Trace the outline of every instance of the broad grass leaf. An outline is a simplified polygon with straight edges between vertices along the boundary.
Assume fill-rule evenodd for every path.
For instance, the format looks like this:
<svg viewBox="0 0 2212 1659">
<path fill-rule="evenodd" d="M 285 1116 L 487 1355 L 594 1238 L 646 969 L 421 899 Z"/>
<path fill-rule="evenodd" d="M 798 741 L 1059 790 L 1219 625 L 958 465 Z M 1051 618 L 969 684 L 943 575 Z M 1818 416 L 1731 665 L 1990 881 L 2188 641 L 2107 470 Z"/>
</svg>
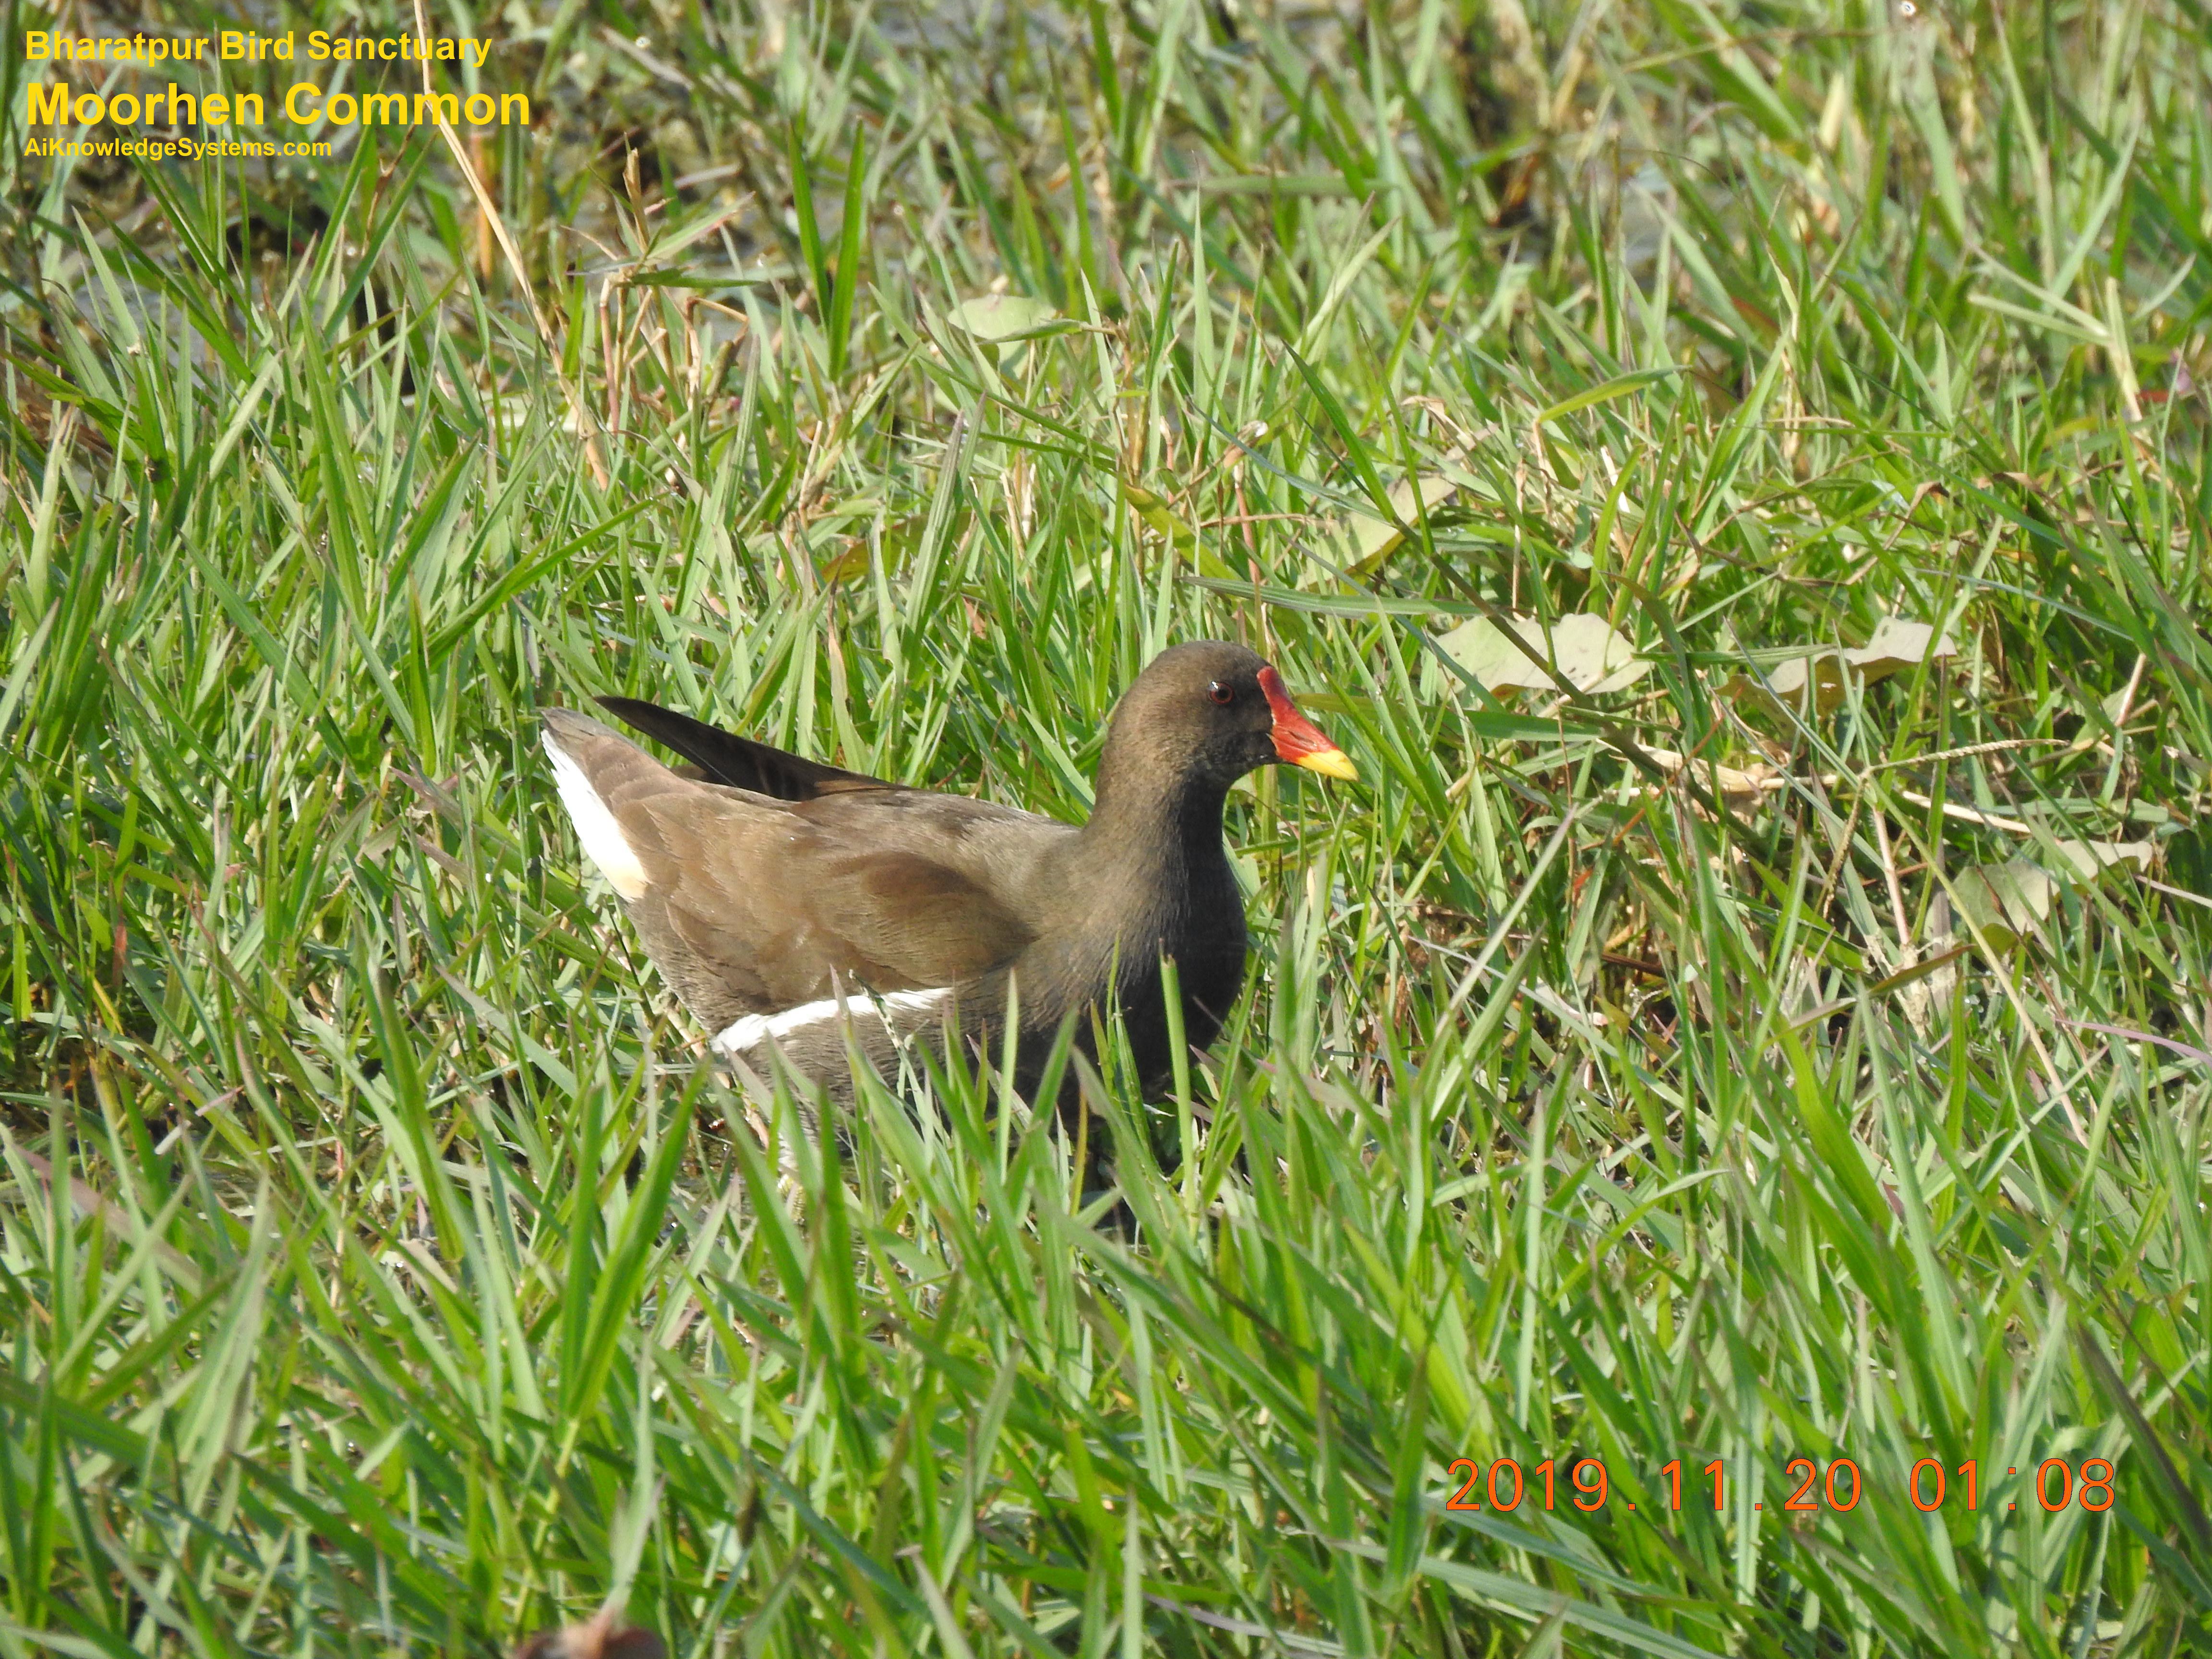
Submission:
<svg viewBox="0 0 2212 1659">
<path fill-rule="evenodd" d="M 1537 428 L 1567 415 L 1620 397 L 1657 381 L 1685 372 L 1677 365 L 1632 371 L 1617 376 L 1550 404 L 1537 415 L 1534 423 Z"/>
<path fill-rule="evenodd" d="M 1611 628 L 1603 617 L 1589 613 L 1570 613 L 1547 623 L 1535 617 L 1512 617 L 1513 629 L 1538 658 L 1548 660 L 1578 691 L 1601 693 L 1621 690 L 1650 672 L 1650 662 L 1637 656 L 1632 642 Z M 1437 641 L 1441 647 L 1492 693 L 1523 689 L 1555 691 L 1558 683 L 1487 617 L 1475 617 L 1445 633 Z"/>
<path fill-rule="evenodd" d="M 1199 538 L 1196 528 L 1172 510 L 1162 496 L 1139 485 L 1124 483 L 1124 492 L 1131 507 L 1146 524 L 1177 547 L 1188 549 L 1197 546 Z"/>
<path fill-rule="evenodd" d="M 1437 597 L 1379 594 L 1364 591 L 1345 593 L 1322 593 L 1253 583 L 1249 578 L 1196 576 L 1183 578 L 1188 586 L 1250 600 L 1271 607 L 1321 616 L 1428 617 L 1469 614 L 1472 606 Z"/>
</svg>

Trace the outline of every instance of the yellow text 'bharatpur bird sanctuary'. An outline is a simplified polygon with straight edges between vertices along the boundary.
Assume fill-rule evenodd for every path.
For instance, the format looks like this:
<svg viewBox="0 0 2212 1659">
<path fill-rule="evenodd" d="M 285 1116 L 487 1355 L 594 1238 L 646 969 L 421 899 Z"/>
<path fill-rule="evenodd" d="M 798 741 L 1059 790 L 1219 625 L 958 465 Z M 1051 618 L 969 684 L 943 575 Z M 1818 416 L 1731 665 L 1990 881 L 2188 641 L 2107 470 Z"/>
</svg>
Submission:
<svg viewBox="0 0 2212 1659">
<path fill-rule="evenodd" d="M 77 90 L 59 76 L 64 65 L 160 73 L 173 64 L 327 63 L 343 64 L 449 62 L 475 70 L 489 58 L 489 44 L 478 39 L 407 34 L 371 37 L 313 30 L 270 34 L 231 30 L 188 40 L 155 36 L 75 36 L 55 32 L 26 32 L 23 55 L 30 64 L 56 64 L 54 81 L 33 80 L 28 87 L 27 125 L 90 127 L 103 121 L 118 127 L 258 127 L 268 124 L 270 100 L 258 91 L 198 91 L 172 83 L 152 92 Z M 284 120 L 296 125 L 530 125 L 530 99 L 521 93 L 327 91 L 317 80 L 295 81 L 274 104 Z"/>
</svg>

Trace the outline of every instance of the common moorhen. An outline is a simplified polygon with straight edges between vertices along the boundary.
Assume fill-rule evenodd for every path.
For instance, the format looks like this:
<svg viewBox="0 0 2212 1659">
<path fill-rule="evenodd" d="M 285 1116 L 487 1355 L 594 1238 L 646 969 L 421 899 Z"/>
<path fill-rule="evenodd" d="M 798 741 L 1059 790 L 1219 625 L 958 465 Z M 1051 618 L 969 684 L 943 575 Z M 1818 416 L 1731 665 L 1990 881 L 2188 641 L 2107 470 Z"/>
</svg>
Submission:
<svg viewBox="0 0 2212 1659">
<path fill-rule="evenodd" d="M 1274 667 L 1237 644 L 1199 641 L 1165 650 L 1144 670 L 1110 716 L 1091 819 L 1079 828 L 988 801 L 918 790 L 809 761 L 635 699 L 599 698 L 605 708 L 694 763 L 677 772 L 594 720 L 566 709 L 545 712 L 544 741 L 582 848 L 622 899 L 648 954 L 723 1054 L 768 1074 L 769 1044 L 804 1078 L 848 1085 L 848 1037 L 879 1069 L 895 1066 L 900 1045 L 957 1026 L 981 1052 L 994 1054 L 1011 989 L 1019 1023 L 1016 1086 L 1028 1096 L 1064 1019 L 1076 1016 L 1079 1044 L 1090 1048 L 1089 1012 L 1118 1002 L 1144 1089 L 1157 1091 L 1173 1073 L 1161 958 L 1176 963 L 1186 1042 L 1209 1045 L 1242 986 L 1247 940 L 1242 896 L 1223 845 L 1223 806 L 1231 784 L 1265 763 L 1283 763 L 1351 781 L 1351 761 L 1297 710 Z"/>
<path fill-rule="evenodd" d="M 592 1618 L 570 1626 L 535 1635 L 518 1647 L 514 1659 L 665 1659 L 665 1647 L 657 1634 L 647 1629 L 623 1627 L 616 1607 L 610 1603 Z"/>
</svg>

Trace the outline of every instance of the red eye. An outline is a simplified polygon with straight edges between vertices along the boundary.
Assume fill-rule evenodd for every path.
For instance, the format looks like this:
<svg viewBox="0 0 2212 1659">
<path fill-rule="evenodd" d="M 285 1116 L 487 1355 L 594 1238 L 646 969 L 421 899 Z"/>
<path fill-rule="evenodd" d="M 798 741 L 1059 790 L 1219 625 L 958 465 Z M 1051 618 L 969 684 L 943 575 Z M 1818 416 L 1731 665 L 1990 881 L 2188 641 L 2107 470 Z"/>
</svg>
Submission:
<svg viewBox="0 0 2212 1659">
<path fill-rule="evenodd" d="M 1212 701 L 1218 704 L 1227 705 L 1235 701 L 1236 692 L 1231 686 L 1221 681 L 1217 680 L 1210 684 L 1209 694 Z"/>
</svg>

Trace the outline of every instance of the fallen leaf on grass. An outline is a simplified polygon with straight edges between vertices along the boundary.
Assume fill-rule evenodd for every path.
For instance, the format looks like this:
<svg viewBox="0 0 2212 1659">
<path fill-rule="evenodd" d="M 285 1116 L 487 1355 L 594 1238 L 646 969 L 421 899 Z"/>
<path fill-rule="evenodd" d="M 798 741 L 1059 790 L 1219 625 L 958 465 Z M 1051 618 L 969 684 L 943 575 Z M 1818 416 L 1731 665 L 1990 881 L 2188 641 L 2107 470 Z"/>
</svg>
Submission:
<svg viewBox="0 0 2212 1659">
<path fill-rule="evenodd" d="M 2014 857 L 2001 863 L 1972 866 L 1960 872 L 1955 883 L 1957 902 L 1961 910 L 1999 950 L 2008 950 L 2022 938 L 2034 932 L 2048 915 L 2059 883 L 2039 866 L 2025 858 Z"/>
<path fill-rule="evenodd" d="M 2119 843 L 2099 841 L 2059 840 L 2056 844 L 2059 853 L 2073 865 L 2081 879 L 2093 879 L 2123 865 L 2131 865 L 2138 872 L 2148 873 L 2153 865 L 2154 848 L 2148 839 Z"/>
<path fill-rule="evenodd" d="M 1781 659 L 1756 678 L 1739 672 L 1722 688 L 1724 696 L 1761 702 L 1778 710 L 1802 708 L 1809 685 L 1814 710 L 1825 714 L 1844 702 L 1848 678 L 1854 676 L 1869 685 L 1925 661 L 1948 659 L 1959 653 L 1955 641 L 1947 634 L 1938 637 L 1933 625 L 1891 617 L 1881 619 L 1866 647 L 1838 650 L 1832 647 Z"/>
<path fill-rule="evenodd" d="M 977 339 L 994 343 L 1024 339 L 1051 330 L 1062 320 L 1058 312 L 1045 301 L 1009 293 L 981 296 L 962 303 L 947 314 L 950 322 Z"/>
<path fill-rule="evenodd" d="M 848 546 L 817 567 L 817 577 L 826 586 L 834 586 L 866 574 L 870 568 L 870 550 L 866 538 L 855 537 L 848 539 Z"/>
<path fill-rule="evenodd" d="M 1785 774 L 1765 762 L 1756 762 L 1741 769 L 1705 760 L 1695 760 L 1671 750 L 1646 746 L 1643 751 L 1671 775 L 1688 769 L 1692 778 L 1732 805 L 1755 803 L 1782 789 L 1788 781 Z"/>
<path fill-rule="evenodd" d="M 2009 949 L 2045 921 L 2063 884 L 2090 884 L 2110 872 L 2125 867 L 2147 874 L 2153 861 L 2153 848 L 2147 840 L 2119 843 L 2067 839 L 2055 843 L 2065 868 L 2056 874 L 2022 855 L 1999 863 L 1972 866 L 1960 872 L 1954 884 L 1959 906 L 2000 951 Z"/>
<path fill-rule="evenodd" d="M 1407 528 L 1416 525 L 1425 510 L 1433 512 L 1456 494 L 1457 485 L 1444 477 L 1434 474 L 1398 480 L 1386 493 L 1392 519 L 1386 520 L 1366 509 L 1354 510 L 1346 528 L 1351 548 L 1346 573 L 1356 578 L 1371 574 L 1405 538 Z"/>
<path fill-rule="evenodd" d="M 1579 691 L 1599 693 L 1622 690 L 1650 672 L 1650 662 L 1637 656 L 1633 644 L 1594 613 L 1570 613 L 1546 623 L 1535 617 L 1512 617 L 1513 629 L 1540 660 L 1547 660 Z M 1487 617 L 1475 617 L 1439 637 L 1440 647 L 1492 693 L 1520 690 L 1557 690 L 1557 682 Z"/>
</svg>

